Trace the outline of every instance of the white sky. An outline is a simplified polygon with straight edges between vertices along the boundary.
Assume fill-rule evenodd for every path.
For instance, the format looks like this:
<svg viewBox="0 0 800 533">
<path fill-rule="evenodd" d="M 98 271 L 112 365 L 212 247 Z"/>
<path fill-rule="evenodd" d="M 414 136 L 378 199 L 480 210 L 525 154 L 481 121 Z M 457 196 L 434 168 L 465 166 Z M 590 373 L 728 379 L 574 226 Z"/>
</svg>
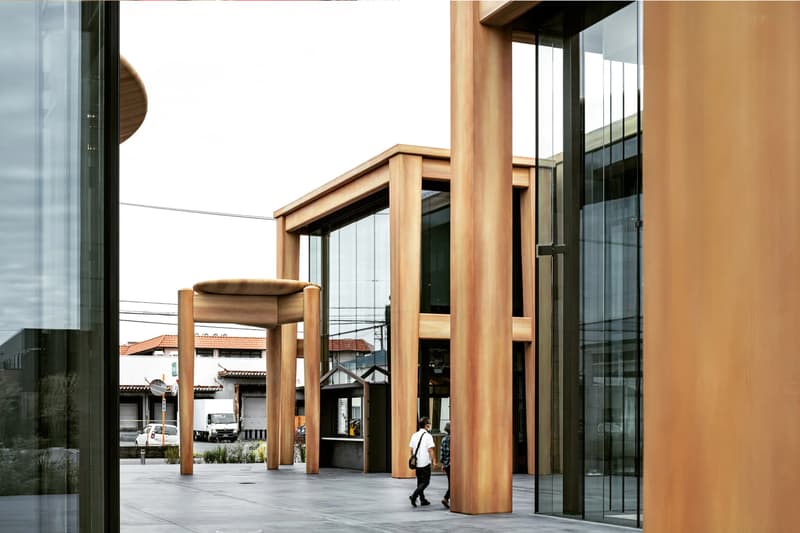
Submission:
<svg viewBox="0 0 800 533">
<path fill-rule="evenodd" d="M 449 3 L 444 1 L 403 2 L 121 2 L 121 52 L 138 72 L 148 92 L 148 112 L 142 127 L 120 147 L 121 202 L 125 202 L 265 216 L 397 143 L 450 147 Z M 176 305 L 148 305 L 131 301 L 176 303 L 177 290 L 206 279 L 244 277 L 275 277 L 275 222 L 161 211 L 122 205 L 120 219 L 120 311 L 176 312 Z M 514 155 L 533 156 L 533 56 L 528 46 L 514 45 Z M 136 341 L 177 332 L 175 316 L 124 315 L 120 318 L 172 324 L 120 323 L 120 342 Z M 198 329 L 199 334 L 264 335 L 254 330 Z"/>
</svg>

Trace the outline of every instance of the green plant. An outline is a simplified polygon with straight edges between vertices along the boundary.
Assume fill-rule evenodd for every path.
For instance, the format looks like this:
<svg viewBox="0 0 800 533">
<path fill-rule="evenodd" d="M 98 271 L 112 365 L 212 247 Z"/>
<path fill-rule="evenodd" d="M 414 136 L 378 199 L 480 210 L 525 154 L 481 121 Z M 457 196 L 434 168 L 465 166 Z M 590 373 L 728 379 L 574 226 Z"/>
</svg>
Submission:
<svg viewBox="0 0 800 533">
<path fill-rule="evenodd" d="M 227 448 L 219 446 L 218 447 L 205 451 L 203 455 L 204 461 L 207 463 L 227 463 Z"/>
<path fill-rule="evenodd" d="M 178 446 L 168 446 L 165 451 L 164 458 L 165 456 L 165 462 L 169 464 L 176 464 L 179 462 L 180 454 Z"/>
<path fill-rule="evenodd" d="M 266 443 L 259 440 L 258 445 L 255 451 L 256 455 L 256 462 L 263 463 L 266 461 Z"/>
<path fill-rule="evenodd" d="M 251 444 L 237 443 L 227 447 L 219 446 L 210 450 L 207 450 L 203 455 L 204 462 L 209 463 L 248 463 L 263 462 L 265 453 L 265 447 L 261 442 L 255 448 Z"/>
</svg>

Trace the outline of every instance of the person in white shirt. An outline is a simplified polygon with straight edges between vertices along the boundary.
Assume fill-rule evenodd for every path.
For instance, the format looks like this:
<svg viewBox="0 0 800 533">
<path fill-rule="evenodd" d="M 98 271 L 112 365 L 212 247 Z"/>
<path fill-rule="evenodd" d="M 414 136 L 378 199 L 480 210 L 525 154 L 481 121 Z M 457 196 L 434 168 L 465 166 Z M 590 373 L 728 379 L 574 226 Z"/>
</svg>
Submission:
<svg viewBox="0 0 800 533">
<path fill-rule="evenodd" d="M 429 485 L 432 468 L 436 464 L 435 455 L 435 445 L 432 437 L 429 431 L 431 427 L 430 419 L 427 417 L 422 417 L 418 423 L 418 431 L 413 434 L 410 441 L 411 454 L 416 454 L 416 469 L 417 488 L 409 497 L 412 506 L 416 507 L 418 497 L 422 506 L 430 505 L 430 501 L 425 498 L 424 493 L 425 488 Z"/>
</svg>

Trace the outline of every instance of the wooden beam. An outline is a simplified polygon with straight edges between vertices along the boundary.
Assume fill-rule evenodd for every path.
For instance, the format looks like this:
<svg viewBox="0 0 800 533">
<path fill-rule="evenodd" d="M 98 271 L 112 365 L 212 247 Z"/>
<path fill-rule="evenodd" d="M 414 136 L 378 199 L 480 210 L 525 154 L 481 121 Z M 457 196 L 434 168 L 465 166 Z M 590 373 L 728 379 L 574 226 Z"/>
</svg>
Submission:
<svg viewBox="0 0 800 533">
<path fill-rule="evenodd" d="M 352 198 L 352 194 L 337 191 L 344 190 L 351 182 L 375 179 L 374 171 L 380 168 L 385 168 L 392 157 L 403 154 L 423 157 L 425 162 L 431 162 L 435 165 L 437 160 L 450 161 L 450 151 L 446 149 L 398 144 L 372 158 L 333 180 L 274 212 L 274 218 L 287 217 L 286 231 L 297 231 L 318 217 L 320 211 L 326 212 L 331 206 L 325 204 L 324 199 L 340 193 L 342 199 Z M 515 181 L 516 186 L 516 178 L 527 179 L 521 171 L 526 167 L 531 167 L 538 163 L 532 158 L 517 156 L 513 158 Z M 297 215 L 294 219 L 289 215 L 308 209 L 304 215 Z M 344 206 L 340 204 L 332 207 L 335 211 Z M 351 190 L 358 191 L 364 185 L 360 185 Z M 549 164 L 546 160 L 538 164 Z M 429 179 L 437 179 L 435 175 Z"/>
<path fill-rule="evenodd" d="M 267 436 L 267 469 L 278 469 L 280 461 L 280 402 L 281 380 L 281 358 L 282 338 L 280 325 L 268 329 L 267 334 L 266 381 Z"/>
<path fill-rule="evenodd" d="M 453 429 L 451 478 L 453 511 L 472 514 L 507 512 L 512 511 L 512 462 L 513 458 L 512 401 L 512 242 L 512 210 L 511 93 L 511 34 L 509 30 L 489 28 L 480 24 L 480 4 L 470 2 L 453 2 L 451 6 L 451 132 L 453 177 L 451 182 L 451 391 Z M 490 394 L 475 394 L 477 390 L 494 391 Z"/>
<path fill-rule="evenodd" d="M 292 295 L 278 297 L 278 323 L 282 324 L 281 403 L 281 441 L 280 464 L 289 465 L 294 463 L 295 410 L 296 406 L 297 352 L 297 326 L 296 322 L 303 319 L 303 293 L 297 293 Z M 276 221 L 277 263 L 277 278 L 282 279 L 299 279 L 300 235 L 285 230 L 285 217 L 277 217 Z M 290 313 L 294 301 L 298 301 L 299 313 Z"/>
<path fill-rule="evenodd" d="M 286 231 L 296 231 L 311 223 L 323 218 L 386 187 L 389 179 L 389 169 L 385 165 L 376 168 L 354 180 L 349 182 L 321 197 L 285 215 Z"/>
<path fill-rule="evenodd" d="M 419 339 L 438 339 L 440 340 L 450 339 L 451 316 L 447 314 L 419 313 Z M 532 342 L 534 337 L 533 330 L 533 319 L 530 317 L 512 317 L 512 340 L 515 342 Z"/>
<path fill-rule="evenodd" d="M 800 484 L 800 391 L 800 360 L 796 333 L 800 324 L 800 150 L 800 31 L 800 3 L 763 2 L 701 3 L 644 2 L 644 85 L 647 97 L 643 128 L 644 300 L 644 502 L 646 530 L 650 533 L 685 531 L 754 531 L 771 533 L 797 530 L 792 510 Z"/>
<path fill-rule="evenodd" d="M 416 430 L 418 386 L 419 315 L 421 262 L 422 157 L 401 154 L 390 158 L 390 279 L 392 300 L 390 312 L 391 328 L 391 400 L 392 476 L 396 478 L 409 478 L 415 475 L 408 467 L 408 438 Z"/>
<path fill-rule="evenodd" d="M 417 155 L 427 158 L 449 158 L 449 150 L 445 149 L 411 145 L 397 144 L 340 176 L 310 192 L 286 206 L 274 211 L 275 218 L 285 216 L 315 202 L 347 184 L 360 178 L 370 173 L 377 168 L 386 166 L 392 157 L 399 154 Z"/>
<path fill-rule="evenodd" d="M 316 286 L 309 286 L 303 290 L 305 315 L 304 320 L 304 381 L 306 433 L 306 474 L 319 474 L 320 422 L 320 377 L 321 337 L 320 288 Z"/>
<path fill-rule="evenodd" d="M 250 325 L 261 327 L 272 327 L 278 323 L 278 296 L 260 296 L 228 295 L 197 293 L 194 296 L 194 318 L 196 322 L 213 323 L 224 323 Z"/>
<path fill-rule="evenodd" d="M 426 159 L 423 159 L 423 179 L 432 181 L 449 182 L 452 176 L 450 160 L 432 159 Z M 514 158 L 519 160 L 521 166 L 513 166 L 512 183 L 514 188 L 525 189 L 530 186 L 530 173 L 531 167 L 534 163 L 534 160 L 526 158 Z"/>
<path fill-rule="evenodd" d="M 536 206 L 537 198 L 535 185 L 537 169 L 531 168 L 529 181 L 532 185 L 520 193 L 520 215 L 521 233 L 523 314 L 527 317 L 531 317 L 531 336 L 535 335 L 532 328 L 535 323 L 536 297 L 536 242 L 537 238 L 536 227 Z M 532 342 L 524 345 L 525 375 L 525 396 L 526 418 L 527 452 L 527 468 L 529 474 L 535 474 L 535 456 L 536 442 L 535 438 L 536 380 L 536 345 Z M 541 168 L 538 172 L 549 172 L 549 169 Z"/>
<path fill-rule="evenodd" d="M 180 473 L 184 475 L 193 475 L 193 412 L 194 390 L 194 363 L 195 353 L 194 346 L 193 289 L 180 289 L 178 293 L 178 341 L 179 401 L 178 410 L 180 414 Z"/>
<path fill-rule="evenodd" d="M 537 5 L 540 1 L 520 0 L 480 0 L 480 18 L 482 23 L 488 26 L 502 27 L 510 23 Z"/>
<path fill-rule="evenodd" d="M 450 314 L 419 313 L 419 335 L 420 339 L 432 339 L 445 340 L 450 338 Z"/>
</svg>

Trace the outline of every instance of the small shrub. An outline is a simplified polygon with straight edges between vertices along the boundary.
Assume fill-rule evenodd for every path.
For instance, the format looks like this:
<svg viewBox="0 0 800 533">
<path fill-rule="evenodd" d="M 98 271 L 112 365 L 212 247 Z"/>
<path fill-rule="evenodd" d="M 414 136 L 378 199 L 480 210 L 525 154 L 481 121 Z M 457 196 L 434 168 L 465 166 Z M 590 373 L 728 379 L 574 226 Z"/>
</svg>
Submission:
<svg viewBox="0 0 800 533">
<path fill-rule="evenodd" d="M 218 447 L 205 451 L 203 455 L 204 461 L 207 463 L 227 463 L 227 448 L 219 446 Z"/>
<path fill-rule="evenodd" d="M 265 447 L 263 443 L 259 443 L 257 447 L 253 447 L 251 444 L 237 443 L 227 447 L 219 446 L 213 449 L 204 452 L 203 457 L 205 463 L 249 463 L 264 462 L 265 452 Z"/>
<path fill-rule="evenodd" d="M 167 464 L 178 464 L 180 457 L 179 446 L 168 446 L 165 451 L 164 457 Z"/>
</svg>

